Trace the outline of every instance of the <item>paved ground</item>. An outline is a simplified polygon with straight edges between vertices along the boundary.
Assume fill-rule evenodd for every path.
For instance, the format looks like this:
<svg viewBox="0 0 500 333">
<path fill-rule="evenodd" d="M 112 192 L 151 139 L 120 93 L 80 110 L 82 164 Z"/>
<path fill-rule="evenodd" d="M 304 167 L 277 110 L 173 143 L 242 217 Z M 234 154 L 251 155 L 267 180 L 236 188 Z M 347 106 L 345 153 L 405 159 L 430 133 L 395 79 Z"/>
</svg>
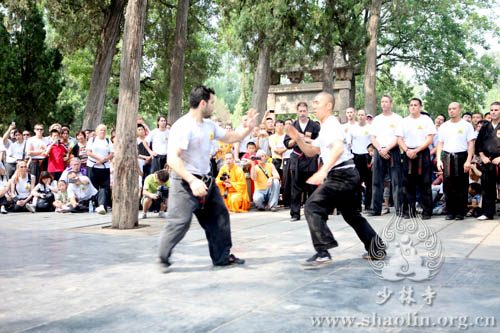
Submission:
<svg viewBox="0 0 500 333">
<path fill-rule="evenodd" d="M 204 232 L 196 222 L 176 250 L 172 272 L 161 275 L 155 265 L 158 235 L 166 220 L 151 219 L 140 221 L 150 226 L 126 232 L 102 228 L 110 223 L 111 216 L 38 214 L 12 214 L 0 216 L 0 332 L 181 332 L 261 332 L 348 331 L 371 332 L 458 331 L 466 328 L 470 331 L 498 332 L 500 316 L 500 229 L 498 220 L 481 222 L 471 219 L 450 222 L 436 217 L 426 222 L 437 234 L 443 245 L 444 265 L 432 280 L 417 282 L 405 279 L 396 283 L 380 279 L 367 262 L 360 258 L 364 250 L 356 235 L 339 216 L 331 216 L 329 223 L 340 245 L 332 251 L 334 262 L 319 269 L 304 269 L 299 263 L 313 253 L 306 221 L 289 223 L 287 211 L 259 212 L 232 215 L 233 252 L 248 261 L 245 266 L 214 270 L 210 262 Z M 390 222 L 391 215 L 369 219 L 373 226 L 379 231 Z M 428 305 L 422 296 L 429 287 L 436 295 L 430 298 L 432 305 Z M 413 297 L 404 299 L 399 294 L 405 290 Z M 385 296 L 390 295 L 384 304 L 379 305 Z"/>
</svg>

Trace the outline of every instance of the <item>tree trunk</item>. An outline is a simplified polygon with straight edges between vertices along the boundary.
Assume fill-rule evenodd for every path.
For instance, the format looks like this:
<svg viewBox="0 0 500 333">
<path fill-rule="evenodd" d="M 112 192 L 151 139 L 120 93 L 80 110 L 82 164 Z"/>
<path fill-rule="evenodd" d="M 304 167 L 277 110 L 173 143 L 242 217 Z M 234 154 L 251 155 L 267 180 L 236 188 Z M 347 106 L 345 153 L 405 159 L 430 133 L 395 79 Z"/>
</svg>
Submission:
<svg viewBox="0 0 500 333">
<path fill-rule="evenodd" d="M 350 100 L 349 106 L 355 108 L 356 89 L 356 75 L 353 73 L 351 80 Z"/>
<path fill-rule="evenodd" d="M 334 83 L 334 52 L 332 51 L 329 55 L 325 57 L 323 64 L 323 91 L 331 94 L 334 95 L 334 91 L 333 87 Z"/>
<path fill-rule="evenodd" d="M 133 228 L 138 222 L 139 193 L 136 133 L 136 120 L 139 104 L 140 82 L 140 75 L 145 21 L 147 4 L 147 0 L 129 0 L 126 13 L 120 74 L 119 100 L 118 108 L 114 166 L 115 170 L 114 181 L 112 223 L 113 228 L 126 229 Z"/>
<path fill-rule="evenodd" d="M 256 109 L 258 113 L 258 117 L 257 121 L 258 125 L 261 122 L 266 110 L 267 104 L 267 98 L 270 82 L 270 76 L 271 72 L 270 65 L 270 55 L 271 51 L 269 46 L 264 44 L 259 52 L 258 62 L 254 77 L 253 89 L 252 94 L 251 107 Z"/>
<path fill-rule="evenodd" d="M 370 38 L 370 40 L 366 50 L 365 76 L 364 87 L 365 110 L 366 114 L 376 115 L 376 69 L 377 47 L 377 39 L 381 5 L 382 0 L 373 0 L 370 9 L 370 16 L 368 24 L 368 31 Z"/>
<path fill-rule="evenodd" d="M 174 47 L 170 72 L 170 92 L 168 106 L 168 123 L 172 124 L 181 117 L 183 91 L 184 87 L 184 69 L 187 31 L 187 22 L 189 7 L 189 0 L 178 0 L 176 19 L 176 27 Z"/>
<path fill-rule="evenodd" d="M 83 125 L 83 129 L 94 129 L 101 121 L 105 100 L 112 64 L 113 58 L 116 53 L 116 46 L 119 40 L 124 9 L 127 2 L 126 0 L 113 0 L 108 8 L 104 26 L 101 31 L 100 44 L 95 59 L 88 97 L 86 104 Z"/>
</svg>

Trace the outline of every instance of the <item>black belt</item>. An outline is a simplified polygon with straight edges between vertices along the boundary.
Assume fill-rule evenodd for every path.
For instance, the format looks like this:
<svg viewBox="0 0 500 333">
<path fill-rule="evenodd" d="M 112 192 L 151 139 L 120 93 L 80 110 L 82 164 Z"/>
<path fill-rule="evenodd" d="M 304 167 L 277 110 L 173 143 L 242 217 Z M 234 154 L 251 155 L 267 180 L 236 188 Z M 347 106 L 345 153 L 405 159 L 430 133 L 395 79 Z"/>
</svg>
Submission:
<svg viewBox="0 0 500 333">
<path fill-rule="evenodd" d="M 451 159 L 455 160 L 453 174 L 456 176 L 460 175 L 460 171 L 458 163 L 456 163 L 456 161 L 459 157 L 463 157 L 467 155 L 467 151 L 459 152 L 455 153 L 451 153 L 444 151 L 444 160 L 446 163 L 444 171 L 444 177 L 448 177 L 451 176 L 452 172 L 451 167 Z"/>
<path fill-rule="evenodd" d="M 351 166 L 349 165 L 354 165 L 354 163 L 353 159 L 349 159 L 349 160 L 343 162 L 339 164 L 334 166 L 330 171 L 333 171 L 337 169 L 337 170 L 342 167 Z"/>
</svg>

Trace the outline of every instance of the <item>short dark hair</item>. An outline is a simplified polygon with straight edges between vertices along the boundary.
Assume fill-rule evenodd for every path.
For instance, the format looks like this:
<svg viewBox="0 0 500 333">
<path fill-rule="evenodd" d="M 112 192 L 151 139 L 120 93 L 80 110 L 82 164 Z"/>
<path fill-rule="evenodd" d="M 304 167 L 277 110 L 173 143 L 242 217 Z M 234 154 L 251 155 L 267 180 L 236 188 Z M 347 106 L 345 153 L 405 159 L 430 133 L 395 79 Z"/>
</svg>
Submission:
<svg viewBox="0 0 500 333">
<path fill-rule="evenodd" d="M 274 121 L 275 120 L 271 117 L 268 117 L 264 120 L 268 121 L 266 120 L 270 120 Z"/>
<path fill-rule="evenodd" d="M 202 85 L 193 88 L 190 93 L 189 98 L 190 107 L 194 109 L 198 107 L 201 101 L 203 100 L 207 102 L 210 98 L 210 94 L 216 95 L 213 89 Z"/>
<path fill-rule="evenodd" d="M 367 146 L 367 149 L 371 148 L 375 149 L 374 145 L 371 143 L 370 142 Z"/>
<path fill-rule="evenodd" d="M 250 141 L 247 143 L 247 147 L 251 146 L 252 145 L 256 147 L 256 144 L 254 142 Z"/>
<path fill-rule="evenodd" d="M 481 117 L 482 119 L 483 115 L 481 112 L 476 111 L 472 113 L 472 115 L 479 114 Z"/>
<path fill-rule="evenodd" d="M 53 128 L 50 132 L 50 135 L 51 137 L 53 133 L 58 133 L 56 134 L 60 135 L 60 133 L 57 129 Z"/>
<path fill-rule="evenodd" d="M 469 185 L 471 189 L 475 191 L 476 193 L 480 193 L 481 191 L 481 185 L 478 183 L 472 183 Z"/>
<path fill-rule="evenodd" d="M 411 101 L 417 101 L 421 107 L 422 105 L 422 101 L 418 98 L 415 97 L 411 99 L 410 102 L 411 104 Z"/>
<path fill-rule="evenodd" d="M 293 124 L 295 120 L 291 118 L 287 118 L 286 120 L 285 118 L 285 123 L 287 121 L 291 121 L 292 123 Z"/>
<path fill-rule="evenodd" d="M 484 115 L 485 118 L 487 115 L 490 115 L 490 112 L 486 112 Z"/>
<path fill-rule="evenodd" d="M 282 123 L 280 124 L 284 124 L 284 121 L 282 120 L 278 120 L 280 119 L 276 120 L 275 124 Z"/>
<path fill-rule="evenodd" d="M 491 106 L 496 105 L 500 106 L 500 102 L 498 101 L 494 101 L 494 102 L 489 105 Z M 490 112 L 486 113 L 489 114 L 489 113 Z"/>
<path fill-rule="evenodd" d="M 162 115 L 159 115 L 157 118 L 157 122 L 156 120 L 157 124 L 157 127 L 160 125 L 158 124 L 161 119 L 164 118 L 167 122 L 167 120 L 166 116 Z"/>
<path fill-rule="evenodd" d="M 144 125 L 140 124 L 137 124 L 137 128 L 141 128 L 145 129 Z"/>
<path fill-rule="evenodd" d="M 157 177 L 159 181 L 163 182 L 167 182 L 169 179 L 169 174 L 167 170 L 163 169 L 157 171 Z"/>
<path fill-rule="evenodd" d="M 39 183 L 42 183 L 42 180 L 48 178 L 50 178 L 50 182 L 52 182 L 54 179 L 52 175 L 48 172 L 46 171 L 42 171 L 40 174 L 39 179 Z"/>
<path fill-rule="evenodd" d="M 85 131 L 79 131 L 75 134 L 75 138 L 79 136 L 79 135 L 83 135 L 84 138 L 86 138 L 86 134 Z"/>
<path fill-rule="evenodd" d="M 472 116 L 473 115 L 469 112 L 465 112 L 462 114 L 462 118 L 463 117 L 466 115 Z"/>
<path fill-rule="evenodd" d="M 308 104 L 306 102 L 302 101 L 300 102 L 298 102 L 296 107 L 297 111 L 300 106 L 306 106 L 304 107 L 308 108 Z"/>
<path fill-rule="evenodd" d="M 381 99 L 385 97 L 388 98 L 392 103 L 393 101 L 392 97 L 388 94 L 385 94 L 381 96 Z"/>
<path fill-rule="evenodd" d="M 441 113 L 442 114 L 438 114 L 436 117 L 436 118 L 440 116 L 442 116 L 446 122 L 447 118 L 446 115 L 445 115 Z"/>
</svg>

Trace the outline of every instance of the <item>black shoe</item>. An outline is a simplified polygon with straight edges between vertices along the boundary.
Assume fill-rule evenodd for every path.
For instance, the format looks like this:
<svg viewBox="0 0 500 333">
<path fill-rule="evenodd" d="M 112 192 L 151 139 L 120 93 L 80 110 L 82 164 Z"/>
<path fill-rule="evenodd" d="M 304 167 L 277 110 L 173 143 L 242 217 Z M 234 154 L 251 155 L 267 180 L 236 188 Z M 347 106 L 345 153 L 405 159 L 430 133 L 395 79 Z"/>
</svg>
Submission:
<svg viewBox="0 0 500 333">
<path fill-rule="evenodd" d="M 427 220 L 431 219 L 431 215 L 422 215 L 422 220 Z M 463 217 L 462 218 L 463 220 Z"/>
<path fill-rule="evenodd" d="M 265 208 L 258 208 L 258 211 L 265 211 Z"/>
<path fill-rule="evenodd" d="M 381 212 L 372 212 L 374 211 L 371 212 L 367 215 L 372 216 L 381 216 Z"/>
<path fill-rule="evenodd" d="M 295 222 L 300 220 L 300 217 L 294 216 L 292 216 L 290 220 L 290 222 Z"/>
<path fill-rule="evenodd" d="M 329 263 L 332 262 L 331 256 L 330 256 L 329 252 L 325 250 L 325 251 L 318 252 L 314 255 L 305 261 L 302 265 L 311 267 Z"/>
<path fill-rule="evenodd" d="M 455 218 L 455 220 L 464 220 L 464 216 L 460 215 L 457 215 Z"/>
<path fill-rule="evenodd" d="M 386 258 L 387 256 L 386 252 L 384 251 L 379 254 L 372 254 L 368 252 L 364 253 L 362 256 L 363 259 L 370 260 L 382 260 Z"/>
<path fill-rule="evenodd" d="M 455 219 L 455 215 L 447 215 L 445 218 L 445 220 L 454 220 Z"/>
<path fill-rule="evenodd" d="M 156 264 L 157 262 L 159 268 L 162 273 L 167 273 L 169 268 L 171 265 L 171 263 L 167 261 L 166 262 L 161 259 L 162 258 L 157 258 L 156 260 Z"/>
<path fill-rule="evenodd" d="M 238 258 L 232 254 L 231 253 L 227 262 L 223 264 L 217 265 L 215 266 L 221 266 L 238 265 L 242 265 L 246 262 L 244 261 L 246 260 Z"/>
</svg>

